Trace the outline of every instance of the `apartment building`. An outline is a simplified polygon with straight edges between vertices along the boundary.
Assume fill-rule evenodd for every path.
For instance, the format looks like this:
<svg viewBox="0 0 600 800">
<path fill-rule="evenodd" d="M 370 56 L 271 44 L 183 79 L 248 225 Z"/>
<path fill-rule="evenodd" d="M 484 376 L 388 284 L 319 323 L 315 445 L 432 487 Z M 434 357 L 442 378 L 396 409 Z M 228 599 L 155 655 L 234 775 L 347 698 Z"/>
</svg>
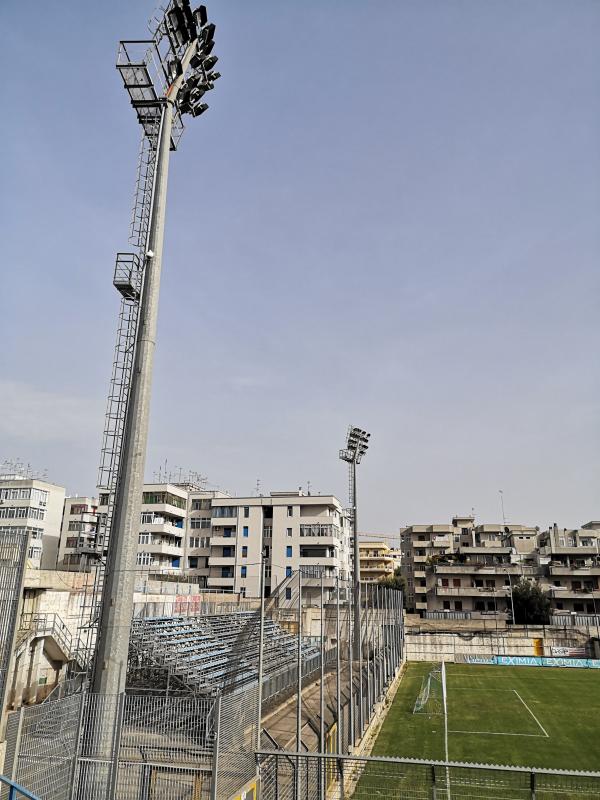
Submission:
<svg viewBox="0 0 600 800">
<path fill-rule="evenodd" d="M 535 552 L 538 532 L 536 528 L 520 525 L 475 524 L 474 516 L 453 517 L 451 524 L 413 525 L 401 529 L 402 570 L 407 582 L 406 609 L 420 613 L 433 612 L 465 612 L 475 616 L 507 614 L 509 610 L 512 583 L 522 576 L 535 576 L 539 572 Z"/>
<path fill-rule="evenodd" d="M 189 492 L 186 487 L 168 483 L 150 483 L 144 485 L 138 539 L 137 566 L 142 570 L 151 570 L 158 573 L 171 572 L 183 572 L 185 563 L 185 555 Z M 108 497 L 107 493 L 100 493 L 98 511 L 99 515 L 106 514 Z"/>
<path fill-rule="evenodd" d="M 64 502 L 57 564 L 57 568 L 66 571 L 78 571 L 86 566 L 87 553 L 95 550 L 98 525 L 98 500 L 93 497 L 74 496 L 65 498 Z"/>
<path fill-rule="evenodd" d="M 52 483 L 15 472 L 0 473 L 0 534 L 17 530 L 28 535 L 28 566 L 40 569 L 55 569 L 57 562 L 65 488 Z"/>
<path fill-rule="evenodd" d="M 212 588 L 233 590 L 249 597 L 259 597 L 261 551 L 264 547 L 265 563 L 265 593 L 268 597 L 273 589 L 299 569 L 306 578 L 323 578 L 332 585 L 336 575 L 343 579 L 349 578 L 350 560 L 350 545 L 349 526 L 340 502 L 332 495 L 309 495 L 299 491 L 281 491 L 262 497 L 230 498 L 213 498 L 211 508 L 210 553 L 208 559 L 207 586 Z"/>
<path fill-rule="evenodd" d="M 201 490 L 191 484 L 145 484 L 143 494 L 137 557 L 137 567 L 148 572 L 178 574 L 196 577 L 199 587 L 234 592 L 250 597 L 259 597 L 261 550 L 265 552 L 265 595 L 300 567 L 306 577 L 322 575 L 331 581 L 338 574 L 343 578 L 349 576 L 349 526 L 340 502 L 334 496 L 306 495 L 300 491 L 272 493 L 262 497 L 230 497 L 226 492 Z M 106 495 L 100 494 L 98 514 L 107 513 Z"/>
<path fill-rule="evenodd" d="M 578 529 L 559 529 L 555 525 L 539 535 L 539 549 L 538 554 L 540 569 L 545 575 L 545 587 L 551 591 L 553 607 L 556 613 L 597 614 L 600 610 L 600 592 L 599 587 L 600 565 L 600 521 L 590 521 Z"/>
<path fill-rule="evenodd" d="M 362 582 L 377 582 L 386 577 L 393 575 L 395 570 L 400 564 L 399 553 L 388 545 L 387 541 L 374 539 L 361 539 L 359 543 L 360 573 Z M 359 534 L 359 536 L 365 536 L 365 534 Z"/>
</svg>

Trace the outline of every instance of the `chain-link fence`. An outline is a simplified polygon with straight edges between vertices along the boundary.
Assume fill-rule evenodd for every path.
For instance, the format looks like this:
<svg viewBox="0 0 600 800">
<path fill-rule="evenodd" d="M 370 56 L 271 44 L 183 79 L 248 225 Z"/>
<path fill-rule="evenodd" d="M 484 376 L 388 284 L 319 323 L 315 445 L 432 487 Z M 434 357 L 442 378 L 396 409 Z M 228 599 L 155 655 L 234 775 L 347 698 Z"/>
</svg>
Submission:
<svg viewBox="0 0 600 800">
<path fill-rule="evenodd" d="M 598 800 L 600 796 L 600 773 L 574 772 L 434 761 L 367 757 L 359 758 L 263 751 L 257 755 L 258 759 L 262 800 L 372 800 L 377 797 L 383 800 L 491 800 Z"/>
</svg>

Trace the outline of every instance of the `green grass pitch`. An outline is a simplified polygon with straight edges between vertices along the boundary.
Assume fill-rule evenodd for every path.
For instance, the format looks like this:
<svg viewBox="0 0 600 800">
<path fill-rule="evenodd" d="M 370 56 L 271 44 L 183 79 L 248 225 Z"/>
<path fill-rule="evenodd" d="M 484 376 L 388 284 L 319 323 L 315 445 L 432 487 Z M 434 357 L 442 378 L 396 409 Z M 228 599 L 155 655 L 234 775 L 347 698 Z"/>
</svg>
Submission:
<svg viewBox="0 0 600 800">
<path fill-rule="evenodd" d="M 451 761 L 474 762 L 576 770 L 600 771 L 600 670 L 523 667 L 502 667 L 447 664 L 448 754 Z M 445 758 L 443 714 L 412 714 L 415 700 L 420 690 L 423 676 L 429 673 L 433 665 L 426 663 L 409 663 L 395 698 L 380 732 L 372 755 L 425 758 L 441 760 Z"/>
</svg>

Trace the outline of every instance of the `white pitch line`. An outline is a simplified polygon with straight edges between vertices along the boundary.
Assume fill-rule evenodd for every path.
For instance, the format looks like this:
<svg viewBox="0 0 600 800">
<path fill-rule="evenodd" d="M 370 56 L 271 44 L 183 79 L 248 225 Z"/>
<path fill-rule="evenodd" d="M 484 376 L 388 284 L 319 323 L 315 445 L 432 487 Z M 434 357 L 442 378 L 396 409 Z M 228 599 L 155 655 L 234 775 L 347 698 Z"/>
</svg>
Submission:
<svg viewBox="0 0 600 800">
<path fill-rule="evenodd" d="M 513 736 L 522 736 L 534 738 L 544 738 L 544 735 L 540 734 L 513 733 L 505 732 L 497 732 L 475 731 L 451 730 L 450 733 L 472 734 L 475 735 L 490 735 Z M 545 734 L 546 738 L 549 735 Z"/>
<path fill-rule="evenodd" d="M 543 733 L 546 738 L 549 738 L 549 734 L 547 732 L 541 724 L 538 719 L 523 699 L 517 691 L 516 689 L 512 689 L 518 698 L 525 707 L 529 712 Z"/>
</svg>

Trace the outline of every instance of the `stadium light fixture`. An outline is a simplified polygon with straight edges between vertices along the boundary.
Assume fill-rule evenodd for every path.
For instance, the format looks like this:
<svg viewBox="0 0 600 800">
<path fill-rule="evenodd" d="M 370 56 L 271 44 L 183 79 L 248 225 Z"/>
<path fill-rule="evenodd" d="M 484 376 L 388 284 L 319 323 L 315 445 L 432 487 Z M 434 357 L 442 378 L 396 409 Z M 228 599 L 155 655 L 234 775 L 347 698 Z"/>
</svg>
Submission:
<svg viewBox="0 0 600 800">
<path fill-rule="evenodd" d="M 361 663 L 362 659 L 361 632 L 361 591 L 360 558 L 358 535 L 356 474 L 356 467 L 361 462 L 369 447 L 370 433 L 355 426 L 350 426 L 347 434 L 346 447 L 339 452 L 340 459 L 348 463 L 350 475 L 349 487 L 350 491 L 350 503 L 352 518 L 352 527 L 354 540 L 353 545 L 353 561 L 354 619 L 354 658 Z"/>
</svg>

